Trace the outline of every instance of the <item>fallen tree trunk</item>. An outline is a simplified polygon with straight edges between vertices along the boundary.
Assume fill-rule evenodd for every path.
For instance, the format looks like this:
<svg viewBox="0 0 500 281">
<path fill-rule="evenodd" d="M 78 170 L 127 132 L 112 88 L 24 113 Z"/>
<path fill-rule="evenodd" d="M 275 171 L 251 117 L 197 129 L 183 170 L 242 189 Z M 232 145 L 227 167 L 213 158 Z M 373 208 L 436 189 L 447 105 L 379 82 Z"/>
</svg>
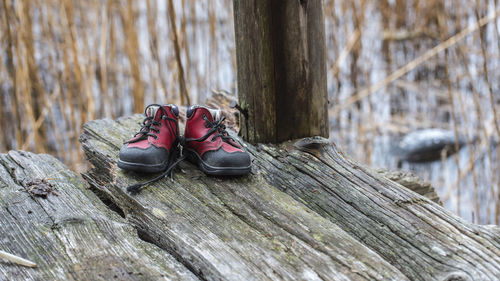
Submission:
<svg viewBox="0 0 500 281">
<path fill-rule="evenodd" d="M 134 225 L 142 238 L 156 245 L 174 257 L 200 279 L 209 280 L 480 280 L 497 280 L 500 275 L 500 231 L 498 227 L 473 225 L 468 223 L 429 200 L 347 158 L 333 145 L 323 138 L 309 138 L 277 145 L 252 145 L 242 142 L 252 155 L 254 167 L 251 175 L 238 178 L 209 177 L 187 162 L 181 164 L 172 181 L 164 179 L 149 186 L 137 195 L 131 196 L 124 190 L 128 185 L 147 180 L 149 176 L 126 173 L 116 167 L 116 159 L 122 143 L 138 127 L 142 117 L 137 115 L 115 121 L 106 119 L 86 123 L 81 139 L 82 145 L 93 168 L 84 174 L 84 178 L 123 213 L 127 221 Z"/>
<path fill-rule="evenodd" d="M 183 162 L 173 181 L 164 179 L 148 187 L 135 197 L 124 192 L 126 186 L 149 177 L 121 172 L 114 163 L 123 139 L 130 135 L 142 117 L 137 116 L 116 120 L 95 120 L 86 125 L 81 140 L 93 168 L 84 175 L 90 185 L 52 157 L 22 152 L 11 152 L 0 156 L 0 236 L 0 250 L 36 262 L 37 268 L 24 267 L 0 260 L 0 280 L 169 280 L 391 280 L 497 280 L 500 272 L 500 232 L 498 227 L 468 224 L 429 200 L 348 159 L 326 140 L 321 138 L 304 139 L 279 145 L 245 145 L 253 156 L 254 169 L 251 175 L 238 178 L 207 177 L 191 164 Z M 388 176 L 405 184 L 409 177 Z"/>
</svg>

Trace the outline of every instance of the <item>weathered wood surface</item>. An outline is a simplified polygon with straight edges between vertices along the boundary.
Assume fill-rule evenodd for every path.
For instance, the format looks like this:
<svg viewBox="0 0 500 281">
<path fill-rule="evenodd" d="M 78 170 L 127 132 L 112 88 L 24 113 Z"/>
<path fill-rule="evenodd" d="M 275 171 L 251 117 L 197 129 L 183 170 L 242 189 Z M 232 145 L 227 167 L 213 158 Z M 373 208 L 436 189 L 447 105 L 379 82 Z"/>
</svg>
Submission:
<svg viewBox="0 0 500 281">
<path fill-rule="evenodd" d="M 254 168 L 251 175 L 238 178 L 207 177 L 190 163 L 181 163 L 172 181 L 165 179 L 149 186 L 138 195 L 132 196 L 125 192 L 126 186 L 151 177 L 122 172 L 115 164 L 120 146 L 138 127 L 142 117 L 138 115 L 117 120 L 98 120 L 85 124 L 81 141 L 89 161 L 94 167 L 83 176 L 123 213 L 126 219 L 135 226 L 142 237 L 171 254 L 200 279 L 213 280 L 498 280 L 500 273 L 500 231 L 498 227 L 469 224 L 435 203 L 364 167 L 346 157 L 324 138 L 305 139 L 280 145 L 256 145 L 244 144 L 253 157 Z"/>
<path fill-rule="evenodd" d="M 0 155 L 0 250 L 31 260 L 37 264 L 37 268 L 28 268 L 0 260 L 0 280 L 198 280 L 195 276 L 172 256 L 161 249 L 140 239 L 134 227 L 106 206 L 88 187 L 87 183 L 65 167 L 62 163 L 50 156 L 21 152 L 10 152 Z M 53 187 L 56 193 L 49 193 L 47 198 L 32 196 L 27 190 L 29 181 L 46 179 Z"/>
</svg>

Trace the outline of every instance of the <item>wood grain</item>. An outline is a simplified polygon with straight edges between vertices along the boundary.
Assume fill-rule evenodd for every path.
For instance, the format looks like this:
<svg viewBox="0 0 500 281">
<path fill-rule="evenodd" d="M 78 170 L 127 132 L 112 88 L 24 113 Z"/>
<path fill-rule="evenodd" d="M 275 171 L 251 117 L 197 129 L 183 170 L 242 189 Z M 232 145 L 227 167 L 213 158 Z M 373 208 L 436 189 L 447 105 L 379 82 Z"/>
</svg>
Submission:
<svg viewBox="0 0 500 281">
<path fill-rule="evenodd" d="M 254 166 L 251 175 L 238 178 L 207 177 L 190 163 L 182 163 L 174 176 L 175 182 L 164 179 L 148 187 L 135 197 L 125 193 L 126 186 L 151 177 L 121 171 L 115 164 L 120 146 L 139 125 L 142 117 L 137 115 L 115 121 L 107 119 L 90 122 L 85 125 L 81 141 L 87 157 L 94 167 L 84 175 L 88 181 L 118 207 L 138 230 L 141 237 L 167 251 L 199 277 L 206 280 L 456 280 L 496 280 L 500 273 L 500 230 L 496 227 L 469 224 L 430 200 L 415 193 L 344 156 L 336 147 L 323 138 L 308 138 L 276 145 L 251 145 L 240 140 L 252 155 Z"/>
<path fill-rule="evenodd" d="M 307 136 L 319 136 L 328 137 L 329 131 L 327 109 L 325 30 L 323 16 L 322 1 L 302 1 L 233 0 L 237 66 L 238 94 L 240 106 L 248 113 L 240 115 L 241 136 L 251 143 L 274 143 Z"/>
<path fill-rule="evenodd" d="M 135 228 L 117 214 L 109 210 L 89 188 L 88 184 L 52 156 L 13 151 L 0 156 L 0 249 L 35 262 L 38 268 L 28 268 L 0 260 L 0 280 L 196 280 L 199 279 L 173 257 L 159 248 L 140 239 Z M 29 196 L 24 183 L 34 179 L 48 179 L 58 195 L 49 194 L 47 198 Z"/>
</svg>

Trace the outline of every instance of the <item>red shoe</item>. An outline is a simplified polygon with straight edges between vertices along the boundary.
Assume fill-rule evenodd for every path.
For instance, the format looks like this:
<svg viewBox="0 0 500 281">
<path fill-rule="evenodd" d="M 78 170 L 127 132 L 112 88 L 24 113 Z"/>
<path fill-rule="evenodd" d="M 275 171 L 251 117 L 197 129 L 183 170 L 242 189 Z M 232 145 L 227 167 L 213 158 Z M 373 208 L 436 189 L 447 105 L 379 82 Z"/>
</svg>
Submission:
<svg viewBox="0 0 500 281">
<path fill-rule="evenodd" d="M 187 113 L 187 119 L 185 129 L 185 143 L 183 151 L 188 160 L 198 165 L 201 170 L 207 174 L 212 175 L 241 175 L 249 173 L 251 169 L 251 162 L 249 154 L 226 132 L 223 122 L 226 117 L 221 117 L 221 111 L 201 106 L 195 105 L 188 108 Z"/>
<path fill-rule="evenodd" d="M 126 142 L 121 149 L 119 154 L 118 167 L 125 170 L 147 173 L 154 173 L 164 171 L 174 162 L 178 155 L 178 138 L 179 134 L 178 121 L 179 109 L 174 105 L 165 105 L 151 104 L 146 107 L 145 112 L 146 117 L 143 122 L 140 130 L 134 137 Z"/>
</svg>

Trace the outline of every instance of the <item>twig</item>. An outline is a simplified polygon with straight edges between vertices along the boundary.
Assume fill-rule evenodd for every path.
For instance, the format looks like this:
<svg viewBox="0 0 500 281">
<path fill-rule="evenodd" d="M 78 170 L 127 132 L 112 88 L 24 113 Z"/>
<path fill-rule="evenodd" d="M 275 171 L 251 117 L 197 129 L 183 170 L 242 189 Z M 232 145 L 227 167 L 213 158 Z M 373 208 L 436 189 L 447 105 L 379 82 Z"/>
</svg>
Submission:
<svg viewBox="0 0 500 281">
<path fill-rule="evenodd" d="M 0 257 L 9 261 L 16 264 L 32 268 L 37 267 L 37 264 L 34 263 L 30 261 L 14 255 L 8 253 L 0 250 Z"/>
<path fill-rule="evenodd" d="M 333 69 L 335 75 L 339 70 L 340 66 L 344 61 L 347 57 L 353 48 L 355 44 L 359 41 L 361 35 L 361 31 L 358 27 L 350 36 L 346 45 L 339 55 L 337 59 L 333 65 L 332 65 L 331 69 Z"/>
</svg>

